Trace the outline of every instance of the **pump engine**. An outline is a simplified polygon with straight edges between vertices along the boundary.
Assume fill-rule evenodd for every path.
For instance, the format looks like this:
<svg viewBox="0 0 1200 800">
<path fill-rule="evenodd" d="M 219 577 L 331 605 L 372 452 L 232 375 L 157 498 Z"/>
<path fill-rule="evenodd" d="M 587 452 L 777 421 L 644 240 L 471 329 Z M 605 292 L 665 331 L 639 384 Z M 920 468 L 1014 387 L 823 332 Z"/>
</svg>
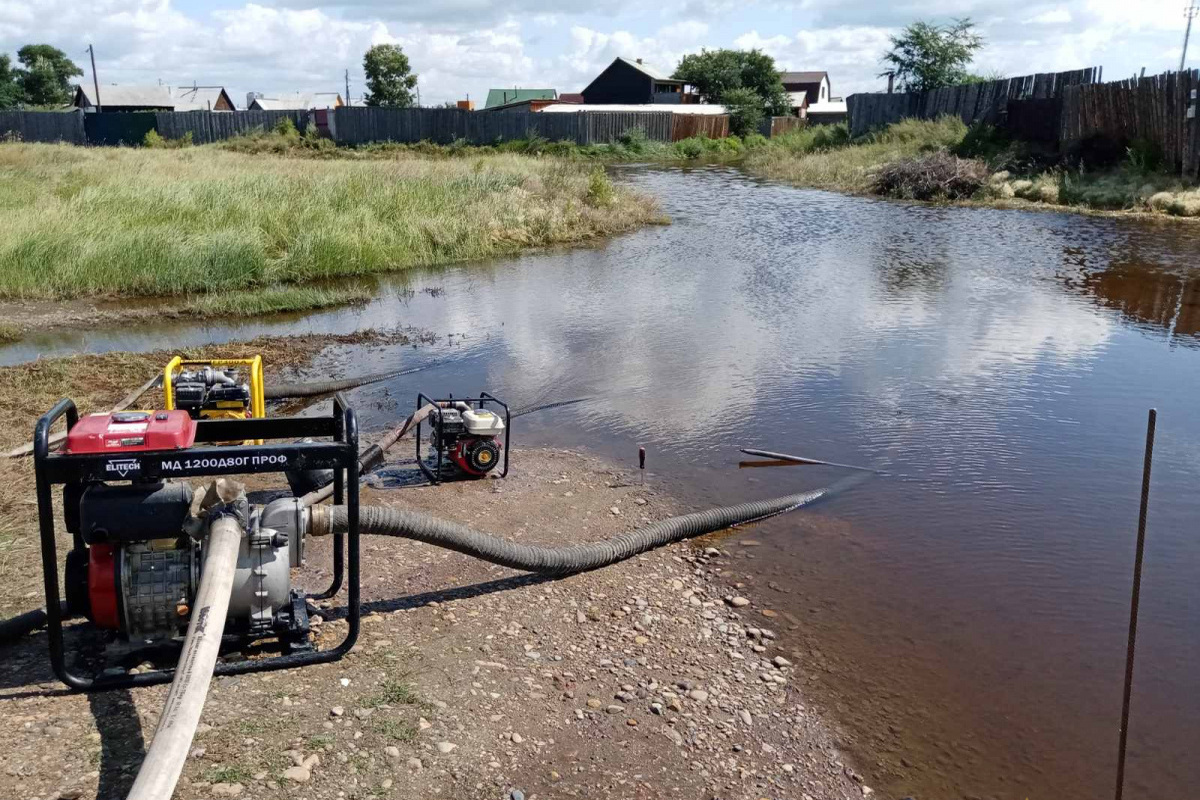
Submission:
<svg viewBox="0 0 1200 800">
<path fill-rule="evenodd" d="M 510 418 L 506 404 L 484 392 L 480 397 L 467 401 L 450 399 L 433 401 L 423 395 L 418 396 L 418 409 L 426 402 L 434 406 L 428 418 L 430 428 L 429 443 L 436 456 L 435 469 L 425 464 L 420 455 L 420 427 L 417 432 L 418 452 L 418 464 L 434 482 L 450 477 L 480 478 L 485 476 L 503 462 L 502 476 L 507 474 L 507 448 Z M 487 405 L 493 405 L 504 414 L 488 409 Z M 442 463 L 448 457 L 450 465 Z"/>
<path fill-rule="evenodd" d="M 69 610 L 86 617 L 99 627 L 115 631 L 127 642 L 149 643 L 172 639 L 185 631 L 203 565 L 203 497 L 186 482 L 143 475 L 139 459 L 119 457 L 149 451 L 188 451 L 194 446 L 196 423 L 189 410 L 97 414 L 84 417 L 68 432 L 64 455 L 106 455 L 106 480 L 77 480 L 63 486 L 64 522 L 79 544 L 67 554 L 65 593 Z M 289 569 L 299 565 L 303 532 L 296 498 L 280 498 L 263 507 L 246 508 L 245 531 L 238 558 L 229 616 L 233 629 L 250 637 L 288 633 L 295 621 Z"/>
</svg>

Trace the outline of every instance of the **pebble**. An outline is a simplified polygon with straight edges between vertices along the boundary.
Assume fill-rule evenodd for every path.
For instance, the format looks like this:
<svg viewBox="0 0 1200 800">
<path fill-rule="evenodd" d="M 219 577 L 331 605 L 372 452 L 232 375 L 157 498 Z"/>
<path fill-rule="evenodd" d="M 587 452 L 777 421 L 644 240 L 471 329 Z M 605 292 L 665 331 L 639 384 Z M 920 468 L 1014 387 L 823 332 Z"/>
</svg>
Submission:
<svg viewBox="0 0 1200 800">
<path fill-rule="evenodd" d="M 210 790 L 213 795 L 221 797 L 236 797 L 242 794 L 244 787 L 241 783 L 223 783 L 217 783 L 212 785 Z"/>
<path fill-rule="evenodd" d="M 738 712 L 739 717 L 744 724 L 748 726 L 752 725 L 753 720 L 751 715 L 749 711 L 743 709 Z"/>
<path fill-rule="evenodd" d="M 620 508 L 616 506 L 610 507 L 610 513 L 615 516 L 620 515 Z"/>
<path fill-rule="evenodd" d="M 741 596 L 735 596 L 727 599 L 726 602 L 730 605 L 736 608 L 746 607 L 746 606 L 750 605 L 750 600 Z"/>
<path fill-rule="evenodd" d="M 517 789 L 513 789 L 510 794 L 510 800 L 525 800 L 525 794 L 521 790 Z"/>
<path fill-rule="evenodd" d="M 596 698 L 589 698 L 586 703 L 589 708 L 594 709 L 600 709 L 604 704 L 600 699 Z"/>
<path fill-rule="evenodd" d="M 692 699 L 701 702 L 707 701 L 709 694 L 707 691 L 700 689 L 694 689 L 688 692 L 688 696 Z"/>
<path fill-rule="evenodd" d="M 438 751 L 443 754 L 448 754 L 457 749 L 457 745 L 447 741 L 443 741 L 438 743 L 436 746 Z"/>
<path fill-rule="evenodd" d="M 407 762 L 407 767 L 412 771 L 418 772 L 424 767 L 420 759 L 415 757 L 410 757 Z"/>
<path fill-rule="evenodd" d="M 391 759 L 396 760 L 400 758 L 401 754 L 399 748 L 395 746 L 387 746 L 384 751 L 386 756 Z"/>
<path fill-rule="evenodd" d="M 619 714 L 624 713 L 625 709 L 624 706 L 614 704 L 606 707 L 606 712 L 610 714 Z"/>
<path fill-rule="evenodd" d="M 425 718 L 421 716 L 418 721 L 418 728 L 422 731 L 430 729 L 432 727 L 432 723 Z"/>
<path fill-rule="evenodd" d="M 513 732 L 510 736 L 510 740 L 515 744 L 520 744 L 524 742 L 524 738 L 517 732 Z"/>
<path fill-rule="evenodd" d="M 344 712 L 344 707 L 340 706 L 335 706 L 330 709 L 330 716 L 335 717 L 339 717 L 343 716 Z"/>
<path fill-rule="evenodd" d="M 791 667 L 793 663 L 789 661 L 789 660 L 782 656 L 776 656 L 772 662 L 776 667 L 780 668 Z"/>
<path fill-rule="evenodd" d="M 303 766 L 291 766 L 283 772 L 283 777 L 291 781 L 298 783 L 307 783 L 311 778 L 311 771 Z"/>
</svg>

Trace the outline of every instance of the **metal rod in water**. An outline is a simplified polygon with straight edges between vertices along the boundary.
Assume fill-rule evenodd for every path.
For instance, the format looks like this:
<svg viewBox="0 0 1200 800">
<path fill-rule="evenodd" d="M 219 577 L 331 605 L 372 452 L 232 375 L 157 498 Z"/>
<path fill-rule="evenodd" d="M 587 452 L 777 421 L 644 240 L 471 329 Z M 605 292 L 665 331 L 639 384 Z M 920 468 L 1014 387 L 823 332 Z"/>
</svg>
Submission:
<svg viewBox="0 0 1200 800">
<path fill-rule="evenodd" d="M 821 465 L 877 473 L 881 471 L 872 468 L 813 459 L 768 451 L 753 449 L 740 449 L 742 453 L 794 464 L 815 465 Z"/>
<path fill-rule="evenodd" d="M 1128 727 L 1134 664 L 1141 577 L 1143 564 L 1146 525 L 1157 412 L 1152 407 L 1148 415 L 1135 559 L 1131 597 L 1126 664 L 1124 684 L 1115 795 L 1115 800 L 1122 800 L 1125 769 Z"/>
</svg>

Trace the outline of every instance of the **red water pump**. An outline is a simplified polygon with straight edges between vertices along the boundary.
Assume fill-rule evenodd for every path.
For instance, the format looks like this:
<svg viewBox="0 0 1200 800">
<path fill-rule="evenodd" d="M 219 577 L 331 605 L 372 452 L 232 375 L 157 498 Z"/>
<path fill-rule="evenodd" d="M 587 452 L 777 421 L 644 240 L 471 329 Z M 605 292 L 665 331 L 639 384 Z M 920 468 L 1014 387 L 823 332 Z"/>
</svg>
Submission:
<svg viewBox="0 0 1200 800">
<path fill-rule="evenodd" d="M 483 478 L 502 463 L 501 477 L 507 475 L 511 415 L 507 405 L 485 391 L 478 398 L 433 400 L 422 393 L 418 395 L 417 404 L 418 409 L 428 405 L 433 407 L 427 419 L 430 426 L 429 444 L 437 457 L 430 463 L 426 463 L 421 454 L 421 426 L 419 422 L 416 434 L 418 464 L 432 482 L 453 478 Z"/>
</svg>

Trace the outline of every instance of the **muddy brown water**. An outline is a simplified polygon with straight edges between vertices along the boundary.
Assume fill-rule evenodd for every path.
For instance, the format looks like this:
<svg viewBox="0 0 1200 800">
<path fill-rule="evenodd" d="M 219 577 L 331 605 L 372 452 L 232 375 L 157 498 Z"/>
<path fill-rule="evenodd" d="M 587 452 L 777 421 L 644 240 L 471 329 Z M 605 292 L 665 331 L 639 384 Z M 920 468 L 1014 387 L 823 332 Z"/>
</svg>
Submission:
<svg viewBox="0 0 1200 800">
<path fill-rule="evenodd" d="M 488 389 L 517 403 L 590 395 L 594 400 L 521 419 L 518 442 L 589 448 L 633 463 L 638 444 L 648 448 L 651 468 L 698 505 L 762 497 L 836 480 L 838 471 L 822 468 L 737 470 L 738 447 L 750 446 L 884 468 L 888 473 L 823 506 L 734 535 L 731 579 L 742 580 L 789 634 L 807 690 L 845 729 L 844 744 L 885 794 L 923 798 L 1097 798 L 1112 791 L 1144 427 L 1149 406 L 1160 412 L 1130 740 L 1127 798 L 1191 797 L 1200 781 L 1200 691 L 1196 679 L 1200 650 L 1200 226 L 1002 210 L 902 205 L 769 184 L 725 168 L 690 171 L 628 169 L 625 179 L 658 197 L 674 222 L 588 248 L 549 252 L 382 283 L 380 299 L 367 307 L 258 323 L 140 326 L 47 334 L 0 351 L 6 364 L 53 352 L 151 347 L 306 331 L 346 331 L 401 322 L 428 328 L 443 338 L 420 350 L 377 348 L 328 354 L 326 365 L 343 372 L 450 359 L 441 367 L 355 392 L 367 428 L 380 427 L 411 406 L 416 391 L 468 393 Z"/>
</svg>

